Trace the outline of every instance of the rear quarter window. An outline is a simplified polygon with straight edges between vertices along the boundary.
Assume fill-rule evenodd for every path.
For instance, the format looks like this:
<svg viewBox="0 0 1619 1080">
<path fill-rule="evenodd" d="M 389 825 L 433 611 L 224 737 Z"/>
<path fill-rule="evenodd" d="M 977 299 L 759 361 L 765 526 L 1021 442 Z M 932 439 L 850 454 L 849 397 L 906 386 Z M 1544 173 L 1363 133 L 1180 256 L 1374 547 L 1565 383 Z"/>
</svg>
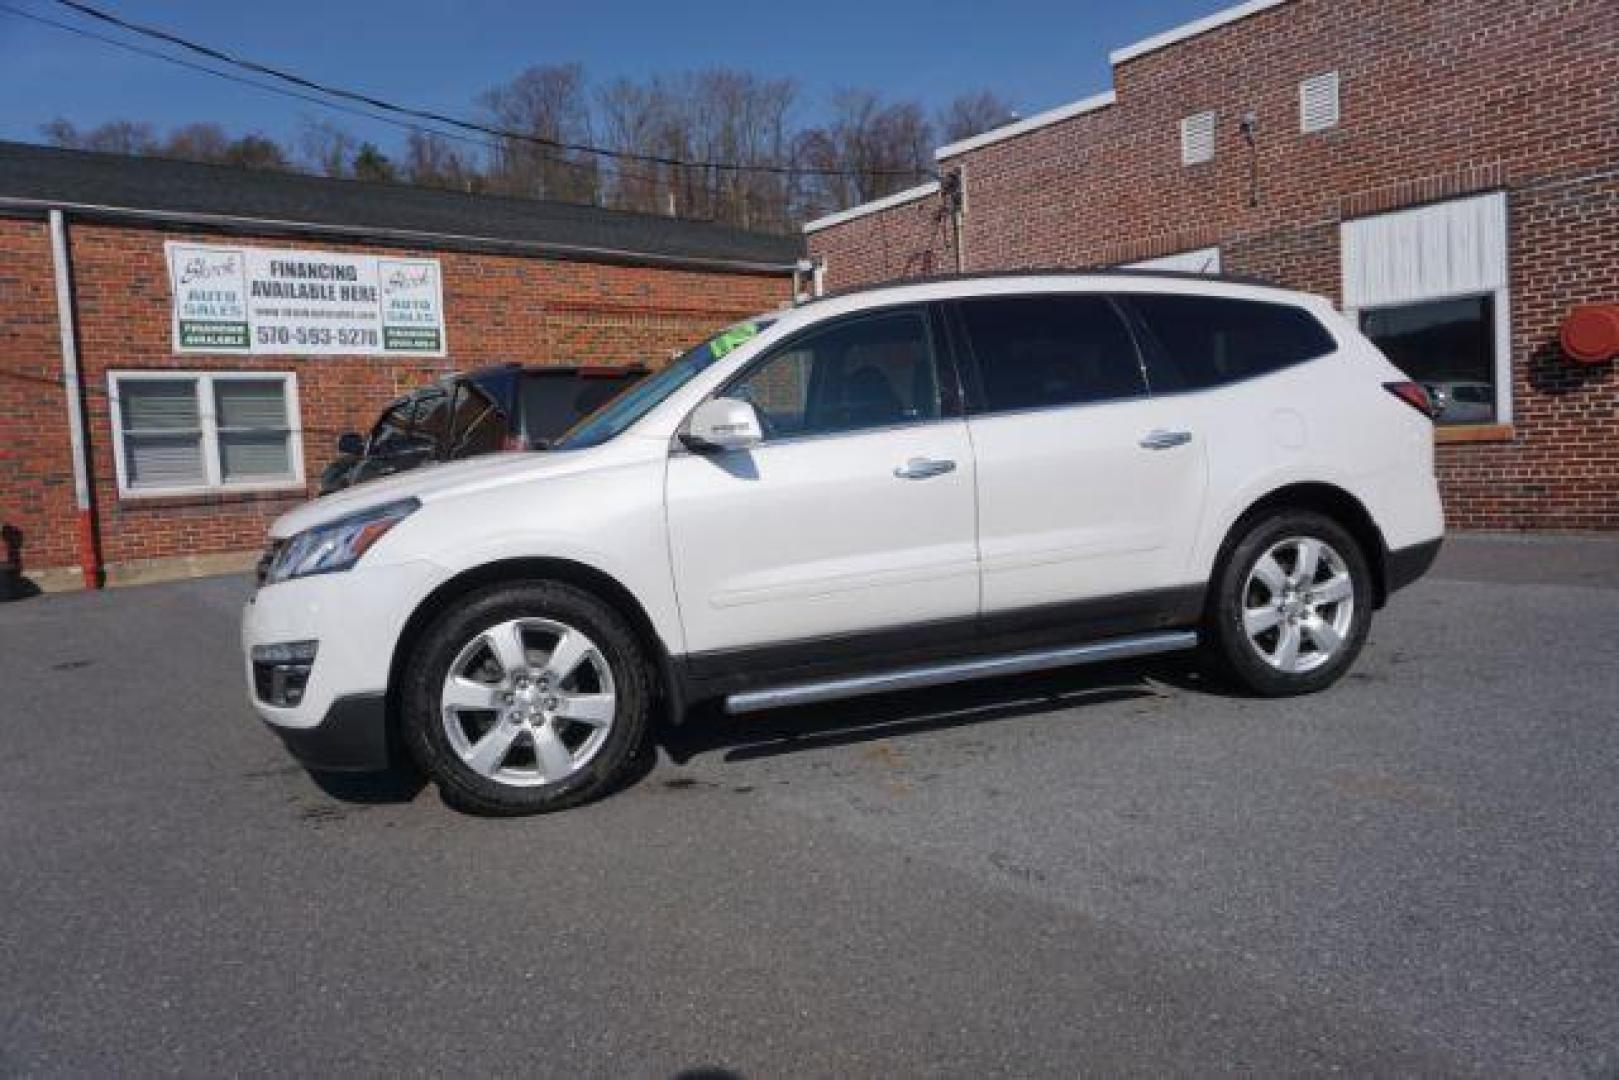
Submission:
<svg viewBox="0 0 1619 1080">
<path fill-rule="evenodd" d="M 1134 312 L 1147 340 L 1149 371 L 1154 391 L 1194 390 L 1223 385 L 1261 376 L 1332 353 L 1338 346 L 1334 338 L 1310 312 L 1290 304 L 1230 298 L 1172 294 L 1132 294 L 1124 298 Z"/>
</svg>

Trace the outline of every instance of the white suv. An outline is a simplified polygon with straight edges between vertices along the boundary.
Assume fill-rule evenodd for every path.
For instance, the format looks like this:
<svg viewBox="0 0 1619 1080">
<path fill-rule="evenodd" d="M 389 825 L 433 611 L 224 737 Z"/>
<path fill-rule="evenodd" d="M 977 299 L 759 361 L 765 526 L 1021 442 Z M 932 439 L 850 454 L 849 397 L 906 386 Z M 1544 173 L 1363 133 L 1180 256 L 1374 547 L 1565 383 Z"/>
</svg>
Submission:
<svg viewBox="0 0 1619 1080">
<path fill-rule="evenodd" d="M 276 522 L 242 631 L 255 709 L 311 769 L 381 769 L 398 742 L 453 801 L 489 813 L 570 806 L 611 786 L 646 739 L 657 709 L 676 722 L 695 701 L 722 699 L 731 713 L 1201 646 L 1243 689 L 1268 696 L 1316 692 L 1340 677 L 1363 645 L 1373 608 L 1429 567 L 1443 534 L 1428 398 L 1322 299 L 1255 285 L 1166 274 L 1115 272 L 963 278 L 850 292 L 737 325 L 682 356 L 575 428 L 548 452 L 499 455 L 417 471 L 313 502 Z"/>
</svg>

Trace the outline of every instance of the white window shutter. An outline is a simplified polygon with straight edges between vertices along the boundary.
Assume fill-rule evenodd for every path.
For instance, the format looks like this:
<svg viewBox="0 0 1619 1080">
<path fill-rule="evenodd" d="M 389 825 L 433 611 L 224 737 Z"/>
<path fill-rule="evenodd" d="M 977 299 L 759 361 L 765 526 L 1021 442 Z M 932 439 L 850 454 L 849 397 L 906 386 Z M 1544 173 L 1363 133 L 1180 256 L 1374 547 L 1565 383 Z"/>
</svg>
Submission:
<svg viewBox="0 0 1619 1080">
<path fill-rule="evenodd" d="M 202 484 L 206 480 L 202 452 L 202 436 L 195 379 L 125 380 L 119 387 L 126 467 L 130 487 L 176 487 Z"/>
<path fill-rule="evenodd" d="M 243 482 L 289 476 L 292 471 L 289 443 L 289 423 L 285 381 L 279 378 L 266 379 L 216 379 L 214 383 L 222 480 L 226 483 Z"/>
<path fill-rule="evenodd" d="M 1492 291 L 1506 286 L 1508 274 L 1506 201 L 1503 193 L 1492 194 L 1442 202 L 1345 222 L 1340 226 L 1343 267 L 1342 291 L 1345 307 L 1357 309 Z"/>
<path fill-rule="evenodd" d="M 1181 143 L 1182 161 L 1184 165 L 1193 165 L 1211 161 L 1215 154 L 1215 137 L 1216 115 L 1212 110 L 1184 118 L 1181 122 Z"/>
<path fill-rule="evenodd" d="M 1300 114 L 1300 130 L 1304 133 L 1317 132 L 1337 127 L 1340 117 L 1340 95 L 1339 76 L 1336 70 L 1314 76 L 1301 82 L 1299 90 Z"/>
</svg>

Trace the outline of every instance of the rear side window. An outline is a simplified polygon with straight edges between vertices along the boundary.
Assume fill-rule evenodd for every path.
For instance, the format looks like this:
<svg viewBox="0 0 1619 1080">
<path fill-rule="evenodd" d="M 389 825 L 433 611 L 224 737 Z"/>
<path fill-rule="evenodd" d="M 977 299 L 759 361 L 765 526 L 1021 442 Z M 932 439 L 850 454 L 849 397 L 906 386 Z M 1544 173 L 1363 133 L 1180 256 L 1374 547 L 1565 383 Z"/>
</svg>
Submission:
<svg viewBox="0 0 1619 1080">
<path fill-rule="evenodd" d="M 1086 294 L 973 299 L 958 303 L 962 324 L 978 369 L 983 409 L 993 412 L 1089 403 L 1144 395 L 1146 388 L 1135 344 L 1121 316 L 1105 296 Z"/>
<path fill-rule="evenodd" d="M 1201 389 L 1256 377 L 1333 352 L 1337 344 L 1313 315 L 1293 305 L 1215 297 L 1167 294 L 1135 294 L 1128 297 L 1155 347 L 1148 356 L 1154 390 Z"/>
</svg>

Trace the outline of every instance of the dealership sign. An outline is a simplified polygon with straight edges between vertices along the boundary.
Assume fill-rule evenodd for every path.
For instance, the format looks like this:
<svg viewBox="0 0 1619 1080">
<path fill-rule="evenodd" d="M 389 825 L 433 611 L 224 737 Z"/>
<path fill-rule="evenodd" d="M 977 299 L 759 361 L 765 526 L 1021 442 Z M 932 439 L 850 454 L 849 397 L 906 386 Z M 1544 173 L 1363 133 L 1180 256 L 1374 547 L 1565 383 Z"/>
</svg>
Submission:
<svg viewBox="0 0 1619 1080">
<path fill-rule="evenodd" d="M 438 260 L 389 258 L 335 253 L 172 243 L 166 243 L 173 302 L 174 349 L 181 353 L 238 353 L 300 355 L 445 355 L 441 268 Z"/>
</svg>

